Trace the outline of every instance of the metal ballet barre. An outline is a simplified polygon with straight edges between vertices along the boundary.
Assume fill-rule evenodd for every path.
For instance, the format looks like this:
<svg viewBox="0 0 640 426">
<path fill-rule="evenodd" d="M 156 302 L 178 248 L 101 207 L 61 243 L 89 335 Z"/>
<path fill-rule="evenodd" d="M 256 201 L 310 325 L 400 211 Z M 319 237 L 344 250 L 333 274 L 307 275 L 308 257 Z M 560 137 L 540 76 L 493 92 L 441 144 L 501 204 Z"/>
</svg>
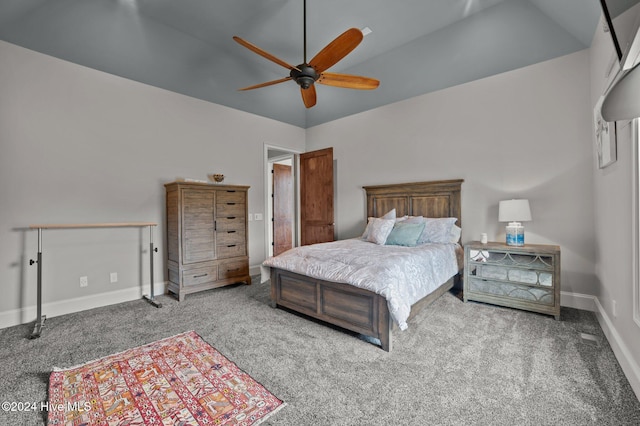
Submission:
<svg viewBox="0 0 640 426">
<path fill-rule="evenodd" d="M 30 259 L 29 265 L 37 264 L 37 316 L 34 329 L 30 336 L 30 340 L 40 337 L 46 316 L 42 314 L 42 261 L 43 257 L 42 248 L 42 234 L 44 229 L 69 229 L 102 228 L 133 227 L 139 228 L 149 227 L 150 234 L 150 241 L 149 245 L 150 251 L 150 292 L 149 296 L 143 295 L 144 299 L 157 308 L 162 308 L 162 304 L 156 301 L 154 295 L 154 267 L 153 254 L 159 251 L 154 247 L 153 238 L 153 227 L 157 226 L 157 223 L 147 222 L 128 222 L 124 223 L 104 223 L 82 224 L 50 224 L 44 225 L 40 224 L 28 226 L 31 229 L 36 229 L 38 236 L 38 251 L 36 260 Z"/>
</svg>

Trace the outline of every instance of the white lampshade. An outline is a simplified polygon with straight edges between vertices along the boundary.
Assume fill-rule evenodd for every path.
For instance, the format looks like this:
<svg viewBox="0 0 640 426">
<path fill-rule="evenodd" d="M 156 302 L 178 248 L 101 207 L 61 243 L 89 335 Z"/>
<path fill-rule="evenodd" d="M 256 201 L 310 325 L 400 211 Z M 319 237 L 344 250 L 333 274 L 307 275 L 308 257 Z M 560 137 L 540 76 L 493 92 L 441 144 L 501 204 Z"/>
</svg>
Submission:
<svg viewBox="0 0 640 426">
<path fill-rule="evenodd" d="M 531 221 L 532 219 L 529 202 L 527 199 L 514 199 L 510 200 L 500 201 L 499 206 L 499 222 L 516 222 Z"/>
</svg>

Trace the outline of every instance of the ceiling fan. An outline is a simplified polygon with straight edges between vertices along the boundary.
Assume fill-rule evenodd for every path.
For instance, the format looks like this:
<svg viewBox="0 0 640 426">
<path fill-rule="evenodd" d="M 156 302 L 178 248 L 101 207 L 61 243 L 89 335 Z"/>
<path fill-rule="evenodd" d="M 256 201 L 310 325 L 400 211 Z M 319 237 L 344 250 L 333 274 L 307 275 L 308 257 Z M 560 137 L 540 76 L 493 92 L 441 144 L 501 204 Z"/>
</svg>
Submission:
<svg viewBox="0 0 640 426">
<path fill-rule="evenodd" d="M 293 80 L 300 86 L 303 101 L 306 108 L 312 108 L 316 103 L 316 92 L 314 83 L 338 87 L 365 90 L 376 89 L 379 85 L 379 81 L 372 78 L 347 74 L 325 72 L 342 59 L 359 45 L 363 38 L 363 32 L 356 28 L 349 29 L 337 37 L 307 63 L 306 28 L 306 0 L 303 7 L 304 23 L 304 62 L 296 66 L 291 65 L 254 45 L 236 36 L 232 38 L 241 45 L 271 61 L 290 70 L 289 76 L 279 79 L 239 89 L 241 91 L 251 90 Z"/>
</svg>

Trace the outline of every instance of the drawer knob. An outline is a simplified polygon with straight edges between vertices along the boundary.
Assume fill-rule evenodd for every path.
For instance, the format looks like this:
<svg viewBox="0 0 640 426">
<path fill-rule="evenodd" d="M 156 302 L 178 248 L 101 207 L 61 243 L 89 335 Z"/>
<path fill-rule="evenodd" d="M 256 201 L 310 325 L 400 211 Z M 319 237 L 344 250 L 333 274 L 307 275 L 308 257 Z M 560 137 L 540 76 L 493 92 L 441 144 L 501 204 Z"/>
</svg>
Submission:
<svg viewBox="0 0 640 426">
<path fill-rule="evenodd" d="M 234 230 L 230 230 L 232 231 L 227 231 L 229 234 L 238 232 Z"/>
<path fill-rule="evenodd" d="M 209 274 L 206 273 L 204 274 L 198 275 L 194 275 L 193 278 L 198 278 L 205 277 Z"/>
<path fill-rule="evenodd" d="M 232 248 L 230 247 L 234 247 L 237 245 L 234 244 L 232 245 L 227 245 L 227 247 Z"/>
</svg>

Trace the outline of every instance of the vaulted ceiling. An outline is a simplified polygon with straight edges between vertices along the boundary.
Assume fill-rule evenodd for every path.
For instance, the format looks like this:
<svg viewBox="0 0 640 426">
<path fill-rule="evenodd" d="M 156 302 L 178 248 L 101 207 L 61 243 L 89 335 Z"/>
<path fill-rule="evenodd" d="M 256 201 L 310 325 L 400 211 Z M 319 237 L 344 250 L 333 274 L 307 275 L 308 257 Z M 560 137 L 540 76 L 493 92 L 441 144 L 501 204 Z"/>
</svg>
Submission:
<svg viewBox="0 0 640 426">
<path fill-rule="evenodd" d="M 154 86 L 306 128 L 387 104 L 558 57 L 589 47 L 600 17 L 601 9 L 597 0 L 307 0 L 307 49 L 309 58 L 349 27 L 372 29 L 358 47 L 329 71 L 368 76 L 380 80 L 380 87 L 372 92 L 317 85 L 317 106 L 305 109 L 298 86 L 292 81 L 242 93 L 236 89 L 288 76 L 287 70 L 235 43 L 231 37 L 237 35 L 295 66 L 303 61 L 303 0 L 0 0 L 0 39 L 30 49 L 75 63 Z"/>
</svg>

